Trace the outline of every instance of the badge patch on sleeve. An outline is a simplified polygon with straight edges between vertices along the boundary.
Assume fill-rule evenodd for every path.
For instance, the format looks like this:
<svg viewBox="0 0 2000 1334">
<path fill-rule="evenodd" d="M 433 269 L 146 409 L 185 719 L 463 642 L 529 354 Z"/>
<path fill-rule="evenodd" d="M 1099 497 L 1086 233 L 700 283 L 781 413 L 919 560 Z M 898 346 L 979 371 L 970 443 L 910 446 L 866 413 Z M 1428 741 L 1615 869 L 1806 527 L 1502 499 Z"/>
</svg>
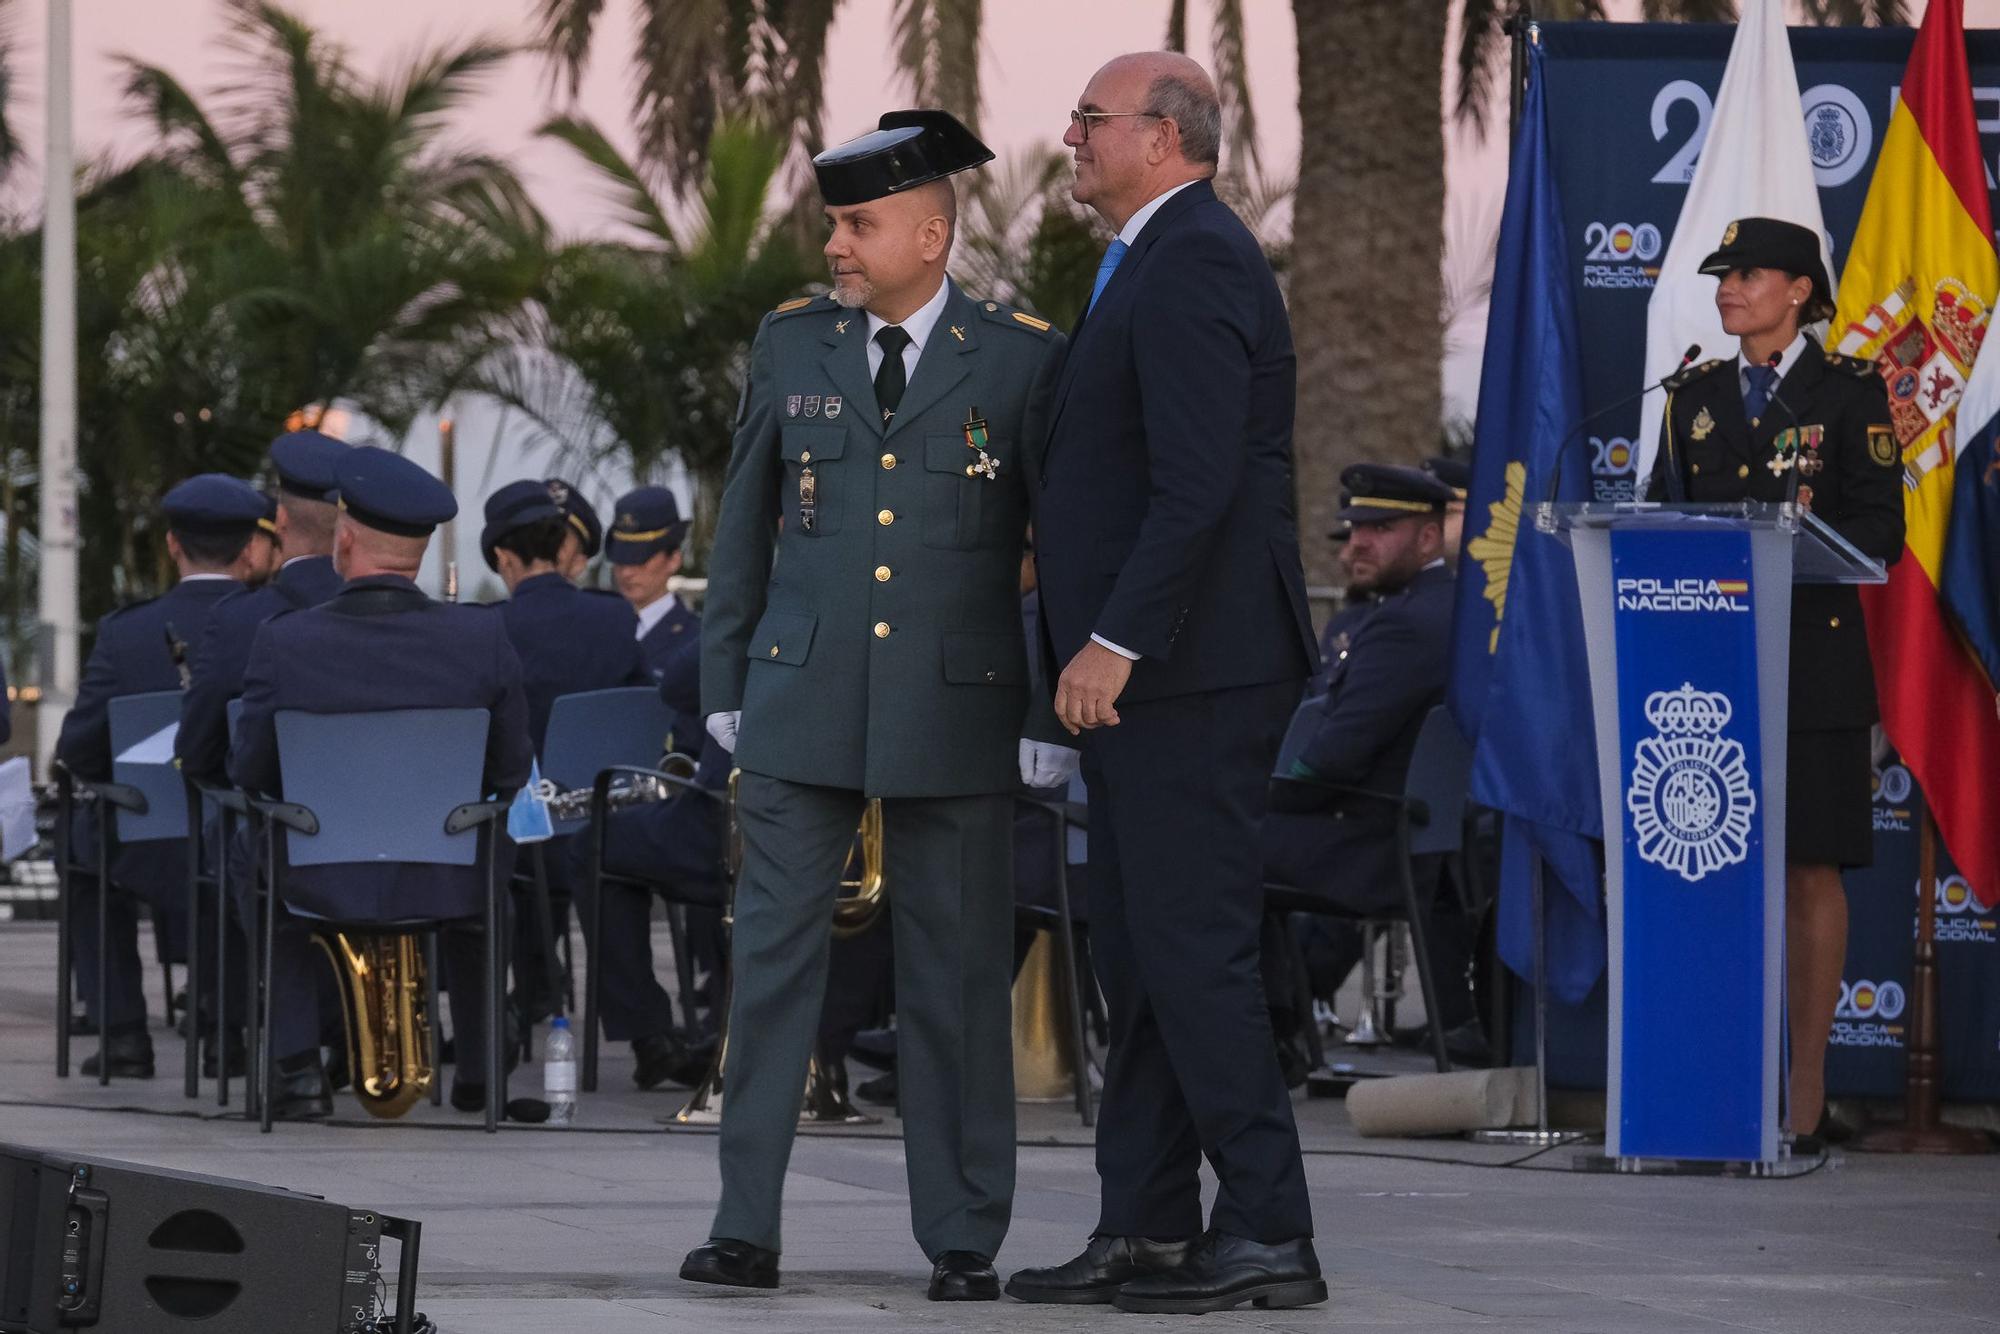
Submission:
<svg viewBox="0 0 2000 1334">
<path fill-rule="evenodd" d="M 1886 424 L 1871 424 L 1866 427 L 1870 459 L 1880 467 L 1894 467 L 1899 461 L 1899 451 L 1892 427 Z"/>
</svg>

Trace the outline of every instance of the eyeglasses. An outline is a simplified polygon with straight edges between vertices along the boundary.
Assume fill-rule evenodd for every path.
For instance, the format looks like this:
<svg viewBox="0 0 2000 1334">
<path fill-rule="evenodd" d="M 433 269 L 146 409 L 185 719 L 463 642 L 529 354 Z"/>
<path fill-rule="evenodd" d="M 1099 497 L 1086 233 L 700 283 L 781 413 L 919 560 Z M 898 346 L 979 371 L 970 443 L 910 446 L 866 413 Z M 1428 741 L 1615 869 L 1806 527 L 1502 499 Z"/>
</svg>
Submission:
<svg viewBox="0 0 2000 1334">
<path fill-rule="evenodd" d="M 1115 118 L 1144 117 L 1157 119 L 1162 118 L 1158 113 L 1143 112 L 1123 113 L 1110 113 L 1072 109 L 1069 114 L 1071 126 L 1078 128 L 1083 142 L 1088 142 L 1092 122 Z"/>
</svg>

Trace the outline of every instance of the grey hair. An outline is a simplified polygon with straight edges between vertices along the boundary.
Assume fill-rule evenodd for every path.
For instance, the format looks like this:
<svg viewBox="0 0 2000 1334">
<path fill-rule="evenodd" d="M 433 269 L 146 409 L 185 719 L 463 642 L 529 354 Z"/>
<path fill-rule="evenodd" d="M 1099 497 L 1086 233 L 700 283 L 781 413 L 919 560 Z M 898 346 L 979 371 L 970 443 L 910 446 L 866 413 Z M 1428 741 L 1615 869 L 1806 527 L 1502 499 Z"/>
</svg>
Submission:
<svg viewBox="0 0 2000 1334">
<path fill-rule="evenodd" d="M 1148 88 L 1147 99 L 1148 114 L 1174 121 L 1179 131 L 1182 154 L 1189 162 L 1214 168 L 1219 162 L 1222 120 L 1220 104 L 1215 94 L 1198 84 L 1174 74 L 1162 74 L 1153 79 Z"/>
</svg>

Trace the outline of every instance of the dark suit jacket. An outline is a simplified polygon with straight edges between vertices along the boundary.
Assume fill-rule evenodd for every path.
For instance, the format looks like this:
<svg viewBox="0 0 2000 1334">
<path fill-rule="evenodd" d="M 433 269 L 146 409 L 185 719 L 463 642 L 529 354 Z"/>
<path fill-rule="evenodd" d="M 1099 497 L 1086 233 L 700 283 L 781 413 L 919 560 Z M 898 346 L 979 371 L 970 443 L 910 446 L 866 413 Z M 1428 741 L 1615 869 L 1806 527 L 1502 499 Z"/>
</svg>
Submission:
<svg viewBox="0 0 2000 1334">
<path fill-rule="evenodd" d="M 108 711 L 111 698 L 182 688 L 179 672 L 168 645 L 169 634 L 191 648 L 201 642 L 216 606 L 242 587 L 228 578 L 183 580 L 158 598 L 128 606 L 103 618 L 85 666 L 76 701 L 63 720 L 54 755 L 77 775 L 88 780 L 109 781 L 113 759 Z M 111 865 L 112 881 L 158 902 L 181 901 L 185 895 L 185 840 L 148 842 L 128 852 L 114 851 Z M 94 808 L 83 809 L 72 833 L 80 850 L 92 847 Z"/>
<path fill-rule="evenodd" d="M 244 679 L 242 714 L 230 757 L 229 776 L 244 790 L 283 796 L 274 715 L 288 709 L 319 713 L 366 712 L 413 708 L 486 708 L 490 714 L 483 779 L 487 792 L 507 795 L 527 780 L 531 759 L 520 667 L 501 619 L 484 608 L 434 602 L 406 578 L 379 576 L 351 581 L 320 607 L 273 616 L 256 633 Z M 485 868 L 396 864 L 300 867 L 286 876 L 286 901 L 294 908 L 326 918 L 364 920 L 466 917 L 479 913 L 484 900 Z"/>
<path fill-rule="evenodd" d="M 1324 693 L 1308 696 L 1298 707 L 1285 746 L 1315 781 L 1395 794 L 1403 792 L 1417 736 L 1429 711 L 1444 699 L 1455 579 L 1448 567 L 1423 570 L 1409 586 L 1342 616 L 1346 643 L 1329 664 Z M 1402 904 L 1397 874 L 1394 809 L 1386 803 L 1355 799 L 1331 811 L 1291 812 L 1274 805 L 1262 829 L 1268 881 L 1326 894 L 1355 909 L 1369 911 Z"/>
<path fill-rule="evenodd" d="M 1875 364 L 1824 352 L 1808 337 L 1805 353 L 1790 367 L 1755 428 L 1745 416 L 1736 357 L 1704 363 L 1669 393 L 1659 453 L 1645 494 L 1650 501 L 1669 498 L 1669 469 L 1678 471 L 1682 494 L 1689 503 L 1784 500 L 1790 475 L 1769 470 L 1779 435 L 1797 426 L 1820 437 L 1821 470 L 1802 482 L 1812 488 L 1812 511 L 1865 554 L 1893 563 L 1904 544 L 1903 471 L 1894 440 L 1886 391 Z M 1793 732 L 1868 728 L 1879 713 L 1858 591 L 1851 585 L 1796 585 L 1792 594 L 1789 725 Z"/>
<path fill-rule="evenodd" d="M 226 706 L 242 692 L 243 676 L 257 628 L 276 613 L 318 605 L 334 595 L 343 584 L 328 556 L 307 556 L 287 563 L 273 580 L 257 589 L 241 589 L 220 600 L 191 658 L 192 679 L 184 698 L 175 751 L 185 774 L 209 783 L 226 783 L 229 742 Z"/>
<path fill-rule="evenodd" d="M 591 594 L 576 587 L 560 574 L 551 572 L 525 579 L 498 610 L 519 661 L 527 700 L 529 733 L 537 753 L 544 744 L 552 703 L 561 695 L 606 688 L 652 684 L 635 633 L 637 616 L 622 599 Z"/>
<path fill-rule="evenodd" d="M 1046 648 L 1060 668 L 1094 633 L 1142 655 L 1123 698 L 1135 701 L 1304 678 L 1316 660 L 1296 533 L 1292 452 L 1295 364 L 1288 319 L 1273 274 L 1254 237 L 1204 180 L 1169 198 L 1145 226 L 1073 338 L 1063 367 L 1034 520 Z"/>
</svg>

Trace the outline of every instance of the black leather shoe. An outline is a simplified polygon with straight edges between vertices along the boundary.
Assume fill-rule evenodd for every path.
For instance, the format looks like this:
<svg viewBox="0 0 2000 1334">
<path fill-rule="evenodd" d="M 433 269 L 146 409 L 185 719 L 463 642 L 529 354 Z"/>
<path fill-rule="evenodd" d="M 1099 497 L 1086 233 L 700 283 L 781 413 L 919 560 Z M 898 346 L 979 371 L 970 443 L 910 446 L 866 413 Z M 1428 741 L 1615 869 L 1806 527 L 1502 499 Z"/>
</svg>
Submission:
<svg viewBox="0 0 2000 1334">
<path fill-rule="evenodd" d="M 896 1071 L 891 1070 L 886 1073 L 863 1081 L 855 1087 L 855 1095 L 863 1101 L 873 1105 L 893 1108 L 899 1104 L 899 1083 Z"/>
<path fill-rule="evenodd" d="M 651 1090 L 666 1082 L 685 1088 L 694 1088 L 706 1076 L 713 1050 L 700 1053 L 692 1052 L 677 1035 L 663 1034 L 633 1040 L 632 1046 L 635 1058 L 634 1082 L 640 1090 Z"/>
<path fill-rule="evenodd" d="M 232 1079 L 244 1076 L 246 1069 L 246 1058 L 242 1035 L 238 1033 L 229 1033 L 224 1041 L 227 1062 L 227 1072 Z M 201 1072 L 204 1079 L 217 1079 L 218 1062 L 214 1039 L 210 1037 L 203 1039 Z"/>
<path fill-rule="evenodd" d="M 114 1033 L 105 1039 L 105 1054 L 109 1062 L 110 1075 L 114 1078 L 151 1079 L 155 1077 L 155 1058 L 151 1038 L 146 1032 Z M 94 1078 L 99 1075 L 100 1068 L 98 1056 L 94 1053 L 82 1061 L 80 1069 L 82 1075 Z"/>
<path fill-rule="evenodd" d="M 1193 1242 L 1186 1239 L 1159 1241 L 1141 1237 L 1092 1236 L 1083 1253 L 1062 1265 L 1017 1271 L 1006 1284 L 1006 1295 L 1027 1303 L 1109 1304 L 1124 1284 L 1143 1276 L 1162 1272 L 1183 1263 Z"/>
<path fill-rule="evenodd" d="M 774 1289 L 779 1286 L 779 1253 L 734 1239 L 715 1238 L 689 1252 L 679 1271 L 679 1277 L 686 1281 L 753 1288 Z"/>
<path fill-rule="evenodd" d="M 324 1119 L 332 1114 L 331 1095 L 323 1070 L 315 1056 L 303 1068 L 289 1072 L 282 1069 L 276 1072 L 272 1092 L 272 1120 L 294 1122 Z"/>
<path fill-rule="evenodd" d="M 1329 1293 L 1309 1238 L 1269 1244 L 1211 1231 L 1192 1247 L 1186 1259 L 1177 1267 L 1130 1281 L 1119 1290 L 1113 1301 L 1118 1309 L 1133 1313 L 1188 1314 L 1229 1310 L 1247 1301 L 1260 1308 L 1292 1308 L 1325 1301 Z"/>
<path fill-rule="evenodd" d="M 930 1301 L 996 1301 L 1000 1294 L 998 1281 L 991 1259 L 972 1251 L 952 1250 L 943 1253 L 936 1259 L 927 1294 Z"/>
</svg>

